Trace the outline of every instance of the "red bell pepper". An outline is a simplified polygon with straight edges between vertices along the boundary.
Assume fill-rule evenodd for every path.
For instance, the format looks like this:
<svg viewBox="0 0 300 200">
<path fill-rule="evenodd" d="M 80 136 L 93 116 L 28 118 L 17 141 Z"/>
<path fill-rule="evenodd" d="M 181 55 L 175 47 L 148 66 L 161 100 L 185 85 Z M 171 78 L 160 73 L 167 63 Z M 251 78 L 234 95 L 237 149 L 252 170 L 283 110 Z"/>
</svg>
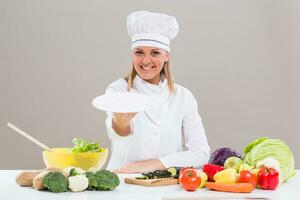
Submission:
<svg viewBox="0 0 300 200">
<path fill-rule="evenodd" d="M 261 189 L 268 190 L 275 190 L 279 183 L 279 174 L 275 169 L 266 167 L 263 167 L 259 169 L 258 176 L 258 184 Z"/>
<path fill-rule="evenodd" d="M 218 165 L 210 164 L 205 164 L 203 167 L 203 172 L 205 172 L 206 173 L 208 177 L 208 181 L 209 181 L 213 182 L 214 180 L 213 178 L 216 173 L 220 171 L 224 170 L 224 167 Z"/>
</svg>

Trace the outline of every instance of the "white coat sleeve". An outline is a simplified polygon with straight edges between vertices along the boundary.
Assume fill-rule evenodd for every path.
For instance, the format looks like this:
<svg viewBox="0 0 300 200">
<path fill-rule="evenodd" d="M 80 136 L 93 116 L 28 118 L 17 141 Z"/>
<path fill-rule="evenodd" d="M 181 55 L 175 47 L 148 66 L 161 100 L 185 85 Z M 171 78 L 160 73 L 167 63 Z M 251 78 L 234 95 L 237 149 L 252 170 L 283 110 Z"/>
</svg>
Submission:
<svg viewBox="0 0 300 200">
<path fill-rule="evenodd" d="M 110 140 L 121 140 L 126 138 L 133 134 L 134 130 L 133 120 L 132 119 L 130 123 L 131 127 L 131 133 L 127 136 L 121 136 L 116 133 L 112 127 L 113 113 L 111 112 L 106 112 L 107 116 L 105 122 L 108 136 Z M 109 94 L 121 92 L 126 92 L 127 88 L 126 89 L 126 85 L 122 84 L 125 82 L 120 79 L 112 84 L 110 84 L 107 88 L 105 92 L 105 94 Z"/>
<path fill-rule="evenodd" d="M 186 150 L 184 151 L 173 153 L 160 158 L 160 160 L 166 168 L 173 166 L 180 167 L 188 166 L 192 166 L 196 168 L 200 168 L 201 167 L 208 162 L 210 154 L 210 148 L 208 144 L 205 132 L 200 115 L 199 116 L 197 102 L 193 95 L 188 91 L 188 97 L 186 103 L 187 108 L 186 113 L 183 119 L 182 130 L 184 135 L 185 143 Z"/>
</svg>

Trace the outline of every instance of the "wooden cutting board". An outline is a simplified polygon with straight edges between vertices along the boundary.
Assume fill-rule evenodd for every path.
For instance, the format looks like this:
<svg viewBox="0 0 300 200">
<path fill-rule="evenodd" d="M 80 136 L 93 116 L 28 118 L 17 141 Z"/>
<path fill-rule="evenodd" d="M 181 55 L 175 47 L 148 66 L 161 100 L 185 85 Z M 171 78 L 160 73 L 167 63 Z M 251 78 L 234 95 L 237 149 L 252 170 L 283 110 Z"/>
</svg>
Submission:
<svg viewBox="0 0 300 200">
<path fill-rule="evenodd" d="M 158 186 L 171 185 L 175 185 L 179 183 L 178 181 L 179 180 L 174 178 L 170 178 L 152 179 L 143 180 L 145 179 L 128 178 L 125 178 L 125 183 L 130 184 L 145 186 L 150 187 Z"/>
</svg>

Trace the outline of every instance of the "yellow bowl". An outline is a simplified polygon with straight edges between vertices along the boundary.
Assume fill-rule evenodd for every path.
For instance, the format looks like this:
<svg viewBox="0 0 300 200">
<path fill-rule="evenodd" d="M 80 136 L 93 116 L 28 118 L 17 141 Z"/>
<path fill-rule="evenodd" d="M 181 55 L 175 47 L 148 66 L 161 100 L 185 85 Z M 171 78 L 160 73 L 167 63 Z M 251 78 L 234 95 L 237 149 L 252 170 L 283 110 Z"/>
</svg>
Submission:
<svg viewBox="0 0 300 200">
<path fill-rule="evenodd" d="M 108 155 L 108 149 L 106 148 L 101 148 L 101 152 L 95 152 L 73 153 L 71 149 L 71 148 L 53 148 L 52 151 L 44 151 L 43 154 L 43 160 L 47 167 L 55 167 L 63 170 L 65 168 L 70 166 L 79 167 L 85 170 L 87 170 L 91 168 L 101 169 L 105 163 Z"/>
</svg>

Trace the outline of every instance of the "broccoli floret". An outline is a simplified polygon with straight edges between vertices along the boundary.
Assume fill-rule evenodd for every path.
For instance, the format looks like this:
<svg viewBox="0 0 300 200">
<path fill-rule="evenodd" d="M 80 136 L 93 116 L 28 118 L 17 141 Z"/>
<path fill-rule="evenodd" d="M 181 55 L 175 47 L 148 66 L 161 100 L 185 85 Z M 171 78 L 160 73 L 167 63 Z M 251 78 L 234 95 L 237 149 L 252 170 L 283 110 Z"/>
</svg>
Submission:
<svg viewBox="0 0 300 200">
<path fill-rule="evenodd" d="M 86 173 L 85 171 L 85 175 L 88 177 L 92 175 L 93 174 L 95 173 L 91 171 L 87 171 Z"/>
<path fill-rule="evenodd" d="M 43 185 L 47 188 L 52 192 L 58 193 L 59 192 L 66 192 L 68 188 L 68 184 L 67 180 L 63 174 L 59 172 L 49 172 L 43 179 Z"/>
<path fill-rule="evenodd" d="M 89 184 L 88 189 L 90 190 L 109 191 L 114 190 L 120 183 L 118 176 L 114 173 L 107 170 L 101 170 L 94 172 L 90 172 L 86 173 L 86 177 L 87 176 L 89 180 Z"/>
</svg>

